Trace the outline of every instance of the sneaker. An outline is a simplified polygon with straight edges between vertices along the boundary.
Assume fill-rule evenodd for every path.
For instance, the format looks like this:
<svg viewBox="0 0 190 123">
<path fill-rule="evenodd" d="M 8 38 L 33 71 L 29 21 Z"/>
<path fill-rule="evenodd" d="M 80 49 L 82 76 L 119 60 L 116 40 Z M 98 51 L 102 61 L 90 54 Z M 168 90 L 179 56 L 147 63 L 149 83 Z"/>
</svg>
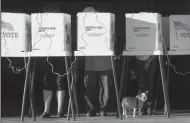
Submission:
<svg viewBox="0 0 190 123">
<path fill-rule="evenodd" d="M 56 116 L 58 118 L 63 118 L 64 116 L 64 114 L 59 112 L 58 112 Z"/>
<path fill-rule="evenodd" d="M 89 111 L 86 116 L 89 117 L 96 116 L 96 112 L 92 111 Z"/>
<path fill-rule="evenodd" d="M 45 112 L 39 117 L 44 118 L 49 118 L 50 117 L 50 113 Z"/>
<path fill-rule="evenodd" d="M 100 111 L 100 116 L 107 116 L 107 113 L 104 111 Z"/>
</svg>

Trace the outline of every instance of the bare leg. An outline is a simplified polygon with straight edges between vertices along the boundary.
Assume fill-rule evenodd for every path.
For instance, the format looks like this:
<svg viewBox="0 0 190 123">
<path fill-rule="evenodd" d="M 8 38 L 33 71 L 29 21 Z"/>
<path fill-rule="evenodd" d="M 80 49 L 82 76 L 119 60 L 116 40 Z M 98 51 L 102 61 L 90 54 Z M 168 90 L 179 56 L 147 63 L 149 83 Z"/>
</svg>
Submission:
<svg viewBox="0 0 190 123">
<path fill-rule="evenodd" d="M 128 114 L 126 113 L 128 113 L 126 107 L 125 110 L 125 117 L 128 118 Z"/>
<path fill-rule="evenodd" d="M 125 114 L 125 109 L 122 105 L 123 111 L 123 117 Z"/>
<path fill-rule="evenodd" d="M 50 106 L 52 97 L 52 91 L 43 90 L 44 102 L 44 107 L 45 105 L 44 110 L 44 112 L 49 113 Z"/>
<path fill-rule="evenodd" d="M 56 94 L 57 96 L 58 107 L 57 112 L 60 113 L 64 113 L 62 111 L 64 98 L 65 96 L 65 91 L 64 90 L 60 90 L 59 92 L 58 90 Z"/>
<path fill-rule="evenodd" d="M 133 112 L 133 116 L 135 119 L 136 113 L 136 109 L 134 107 Z"/>
</svg>

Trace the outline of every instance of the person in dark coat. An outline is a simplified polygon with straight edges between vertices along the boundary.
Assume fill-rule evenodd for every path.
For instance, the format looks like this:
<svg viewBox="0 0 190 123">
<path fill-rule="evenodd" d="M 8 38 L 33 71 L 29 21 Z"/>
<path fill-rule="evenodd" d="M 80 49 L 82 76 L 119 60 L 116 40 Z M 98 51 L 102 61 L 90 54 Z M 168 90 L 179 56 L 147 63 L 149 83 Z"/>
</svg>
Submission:
<svg viewBox="0 0 190 123">
<path fill-rule="evenodd" d="M 155 78 L 157 78 L 157 74 L 158 58 L 156 56 L 137 56 L 133 58 L 132 65 L 133 66 L 131 70 L 132 73 L 135 77 L 137 84 L 138 91 L 144 91 L 148 90 L 148 99 L 146 104 L 151 115 L 152 111 L 154 104 L 155 98 L 154 94 L 155 90 L 154 84 L 155 86 Z M 146 110 L 145 113 L 147 113 Z"/>
</svg>

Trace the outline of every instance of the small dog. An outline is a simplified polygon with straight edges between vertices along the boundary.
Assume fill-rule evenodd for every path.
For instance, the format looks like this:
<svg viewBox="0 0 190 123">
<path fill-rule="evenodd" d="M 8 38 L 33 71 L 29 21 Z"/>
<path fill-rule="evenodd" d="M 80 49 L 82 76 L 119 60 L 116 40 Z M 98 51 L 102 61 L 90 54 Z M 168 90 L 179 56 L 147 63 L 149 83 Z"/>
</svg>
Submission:
<svg viewBox="0 0 190 123">
<path fill-rule="evenodd" d="M 142 92 L 138 93 L 139 94 L 135 97 L 126 97 L 122 99 L 122 103 L 121 103 L 123 111 L 123 115 L 127 117 L 128 117 L 127 113 L 129 113 L 126 111 L 129 111 L 133 109 L 133 117 L 137 116 L 136 115 L 136 111 L 138 108 L 138 112 L 141 117 L 142 114 L 141 109 L 142 109 L 145 102 L 148 98 L 148 91 L 147 91 L 143 93 Z"/>
</svg>

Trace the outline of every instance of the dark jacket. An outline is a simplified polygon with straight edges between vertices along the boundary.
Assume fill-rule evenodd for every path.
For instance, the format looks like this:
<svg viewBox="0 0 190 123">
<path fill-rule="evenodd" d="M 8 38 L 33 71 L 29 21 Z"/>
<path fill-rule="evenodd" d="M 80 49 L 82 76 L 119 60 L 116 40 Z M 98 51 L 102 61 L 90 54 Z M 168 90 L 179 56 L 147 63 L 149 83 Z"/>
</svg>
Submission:
<svg viewBox="0 0 190 123">
<path fill-rule="evenodd" d="M 85 58 L 85 70 L 88 71 L 99 71 L 110 70 L 112 69 L 111 60 L 111 56 L 88 56 L 86 57 Z"/>
</svg>

